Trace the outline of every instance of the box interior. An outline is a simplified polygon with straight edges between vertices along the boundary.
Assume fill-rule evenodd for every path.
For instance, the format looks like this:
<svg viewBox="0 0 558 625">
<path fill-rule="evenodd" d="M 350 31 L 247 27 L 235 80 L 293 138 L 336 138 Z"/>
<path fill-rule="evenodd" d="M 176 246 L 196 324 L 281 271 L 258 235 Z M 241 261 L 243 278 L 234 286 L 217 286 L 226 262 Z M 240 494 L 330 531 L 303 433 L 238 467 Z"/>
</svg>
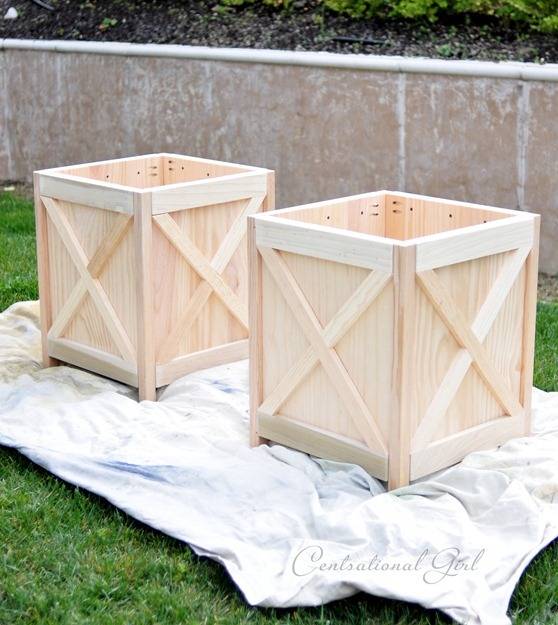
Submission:
<svg viewBox="0 0 558 625">
<path fill-rule="evenodd" d="M 146 188 L 193 181 L 246 172 L 249 168 L 241 166 L 233 166 L 217 162 L 172 155 L 161 154 L 137 158 L 123 159 L 85 165 L 74 166 L 58 170 L 59 173 L 89 178 L 97 181 L 108 182 L 142 189 Z"/>
<path fill-rule="evenodd" d="M 295 209 L 277 212 L 278 217 L 338 228 L 400 240 L 406 240 L 493 221 L 511 216 L 509 212 L 500 212 L 478 207 L 448 203 L 440 200 L 418 196 L 410 196 L 387 192 L 374 194 Z"/>
</svg>

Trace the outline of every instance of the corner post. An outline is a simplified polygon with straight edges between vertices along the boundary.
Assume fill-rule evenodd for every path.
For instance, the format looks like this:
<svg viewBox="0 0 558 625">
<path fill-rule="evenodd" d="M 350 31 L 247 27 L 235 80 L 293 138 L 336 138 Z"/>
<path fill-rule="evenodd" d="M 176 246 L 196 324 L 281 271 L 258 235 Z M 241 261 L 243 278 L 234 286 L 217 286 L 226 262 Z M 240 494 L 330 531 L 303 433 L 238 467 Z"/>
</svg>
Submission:
<svg viewBox="0 0 558 625">
<path fill-rule="evenodd" d="M 262 260 L 256 244 L 256 218 L 249 216 L 247 226 L 248 246 L 249 294 L 249 380 L 250 402 L 250 443 L 252 447 L 262 444 L 266 441 L 258 435 L 258 419 L 257 412 L 263 400 L 263 353 L 262 336 L 263 328 L 262 305 Z"/>
<path fill-rule="evenodd" d="M 266 196 L 262 204 L 262 211 L 264 212 L 271 211 L 275 209 L 275 171 L 269 171 L 267 175 Z"/>
<path fill-rule="evenodd" d="M 535 344 L 538 270 L 540 227 L 540 215 L 535 215 L 533 221 L 533 239 L 532 248 L 525 262 L 525 291 L 523 317 L 523 341 L 521 375 L 520 402 L 523 407 L 524 423 L 524 432 L 527 437 L 531 432 L 531 412 L 533 377 Z"/>
<path fill-rule="evenodd" d="M 415 349 L 414 326 L 416 299 L 416 245 L 395 245 L 393 259 L 394 307 L 394 357 L 392 383 L 392 404 L 390 428 L 388 444 L 389 453 L 388 464 L 388 489 L 392 490 L 410 484 L 410 448 L 413 406 L 412 399 L 412 381 Z"/>
<path fill-rule="evenodd" d="M 247 223 L 249 287 L 249 378 L 250 404 L 250 446 L 254 447 L 266 443 L 266 439 L 260 437 L 258 431 L 258 419 L 257 412 L 263 400 L 263 351 L 262 336 L 263 328 L 262 305 L 262 260 L 257 248 L 256 239 L 256 220 L 249 215 Z M 274 210 L 275 206 L 275 171 L 269 171 L 267 175 L 266 196 L 262 204 L 262 212 Z"/>
<path fill-rule="evenodd" d="M 37 171 L 33 173 L 36 234 L 37 263 L 38 271 L 40 318 L 42 349 L 42 358 L 44 367 L 49 367 L 58 365 L 59 361 L 50 356 L 48 350 L 48 332 L 52 325 L 52 309 L 49 262 L 47 213 L 44 204 L 41 199 L 40 188 L 40 175 Z"/>
<path fill-rule="evenodd" d="M 137 355 L 137 369 L 139 400 L 156 400 L 156 370 L 154 340 L 154 305 L 153 280 L 151 192 L 134 193 L 133 205 L 134 209 L 134 237 L 136 277 Z"/>
</svg>

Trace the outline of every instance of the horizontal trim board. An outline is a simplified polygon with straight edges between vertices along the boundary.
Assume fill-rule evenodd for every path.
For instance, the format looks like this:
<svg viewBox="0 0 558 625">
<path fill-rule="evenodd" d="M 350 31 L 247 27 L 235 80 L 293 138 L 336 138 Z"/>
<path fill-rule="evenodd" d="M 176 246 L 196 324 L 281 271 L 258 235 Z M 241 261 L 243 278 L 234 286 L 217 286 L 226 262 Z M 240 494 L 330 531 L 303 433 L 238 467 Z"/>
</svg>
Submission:
<svg viewBox="0 0 558 625">
<path fill-rule="evenodd" d="M 118 185 L 98 184 L 90 180 L 74 176 L 39 173 L 39 192 L 41 196 L 50 197 L 54 199 L 80 204 L 129 215 L 133 215 L 133 203 L 134 191 L 125 187 L 119 188 Z"/>
<path fill-rule="evenodd" d="M 74 170 L 93 166 L 115 164 L 126 162 L 163 157 L 177 158 L 193 162 L 233 167 L 250 172 L 258 171 L 265 172 L 272 171 L 267 169 L 253 166 L 195 156 L 166 152 L 157 152 L 137 155 L 135 154 L 123 157 L 75 164 L 70 164 L 57 167 L 40 170 L 36 173 L 64 173 L 64 170 L 70 169 Z"/>
<path fill-rule="evenodd" d="M 337 68 L 355 70 L 420 74 L 431 74 L 506 79 L 526 81 L 558 82 L 558 64 L 551 64 L 543 66 L 532 63 L 475 61 L 471 60 L 446 60 L 373 55 L 341 54 L 325 52 L 269 50 L 238 48 L 214 48 L 199 46 L 188 46 L 169 44 L 142 44 L 111 42 L 86 42 L 80 41 L 7 39 L 0 39 L 0 50 L 25 50 L 63 53 L 98 54 L 132 57 L 171 58 L 227 62 Z"/>
<path fill-rule="evenodd" d="M 176 358 L 166 363 L 156 365 L 156 387 L 158 388 L 169 384 L 179 378 L 193 372 L 224 364 L 226 364 L 248 358 L 248 338 L 235 342 L 211 348 Z"/>
<path fill-rule="evenodd" d="M 176 158 L 193 162 L 217 165 L 232 167 L 245 170 L 245 173 L 270 173 L 274 171 L 266 168 L 247 165 L 231 162 L 218 160 L 195 156 L 166 152 L 161 152 L 152 156 L 158 156 Z"/>
<path fill-rule="evenodd" d="M 42 174 L 55 174 L 70 175 L 74 176 L 76 174 L 65 174 L 65 171 L 69 169 L 75 170 L 100 165 L 115 164 L 125 162 L 134 161 L 152 158 L 156 158 L 162 155 L 162 153 L 150 153 L 148 154 L 134 155 L 105 160 L 63 165 L 58 167 L 48 168 L 39 170 L 35 173 Z M 98 180 L 99 184 L 114 186 L 114 183 Z M 87 179 L 91 181 L 95 179 Z M 124 185 L 116 185 L 120 187 Z"/>
<path fill-rule="evenodd" d="M 217 204 L 225 202 L 230 202 L 260 195 L 265 195 L 267 191 L 267 173 L 258 171 L 235 174 L 189 182 L 185 182 L 149 188 L 152 195 L 152 211 L 153 215 Z"/>
<path fill-rule="evenodd" d="M 381 193 L 411 200 L 419 200 L 425 202 L 442 205 L 444 207 L 454 206 L 458 208 L 470 208 L 473 210 L 478 210 L 489 211 L 493 213 L 499 213 L 507 215 L 510 217 L 515 216 L 521 216 L 527 214 L 536 214 L 513 209 L 504 208 L 459 200 L 442 198 L 443 197 L 430 196 L 399 191 L 386 190 Z"/>
<path fill-rule="evenodd" d="M 281 415 L 271 416 L 258 410 L 258 434 L 262 437 L 289 447 L 297 449 L 318 457 L 359 465 L 373 476 L 381 480 L 387 480 L 388 461 L 386 457 L 373 453 L 362 444 L 339 435 L 295 420 Z"/>
<path fill-rule="evenodd" d="M 124 383 L 136 387 L 138 386 L 137 374 L 135 366 L 114 355 L 96 349 L 69 339 L 57 338 L 48 338 L 48 352 L 50 356 L 62 361 Z"/>
<path fill-rule="evenodd" d="M 429 236 L 408 240 L 416 245 L 416 271 L 419 272 L 468 261 L 524 247 L 531 247 L 533 243 L 533 221 L 535 217 L 532 213 L 508 218 L 499 219 L 489 223 L 452 230 Z"/>
<path fill-rule="evenodd" d="M 274 216 L 279 216 L 283 217 L 289 213 L 303 211 L 309 209 L 316 209 L 326 207 L 334 207 L 341 204 L 356 203 L 360 200 L 372 200 L 376 199 L 381 200 L 388 191 L 381 190 L 379 191 L 369 192 L 347 196 L 313 202 L 301 205 L 296 205 L 274 210 L 267 213 L 265 215 Z"/>
<path fill-rule="evenodd" d="M 258 247 L 267 247 L 279 250 L 369 269 L 376 269 L 391 275 L 393 264 L 393 251 L 394 243 L 386 239 L 351 231 L 317 225 L 263 214 L 254 216 L 256 227 L 256 243 Z"/>
<path fill-rule="evenodd" d="M 410 466 L 410 479 L 414 480 L 457 463 L 470 453 L 496 447 L 513 438 L 524 436 L 524 415 L 517 416 L 504 416 L 470 428 L 429 444 L 425 448 L 411 453 Z"/>
</svg>

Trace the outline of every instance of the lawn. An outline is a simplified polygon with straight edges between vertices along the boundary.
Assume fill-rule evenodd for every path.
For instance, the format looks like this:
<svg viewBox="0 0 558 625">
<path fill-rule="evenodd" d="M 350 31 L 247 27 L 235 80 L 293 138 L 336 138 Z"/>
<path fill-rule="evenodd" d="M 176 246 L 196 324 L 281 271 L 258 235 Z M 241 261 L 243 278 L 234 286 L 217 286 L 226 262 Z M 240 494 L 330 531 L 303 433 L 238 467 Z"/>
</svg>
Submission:
<svg viewBox="0 0 558 625">
<path fill-rule="evenodd" d="M 64 483 L 38 468 L 15 452 L 0 448 L 0 533 L 3 549 L 0 555 L 0 625 L 83 625 L 156 625 L 259 623 L 378 625 L 392 625 L 449 623 L 447 618 L 411 605 L 360 595 L 319 608 L 286 610 L 253 609 L 247 606 L 222 568 L 214 562 L 196 557 L 184 544 L 164 536 L 134 521 L 99 498 Z M 13 194 L 0 191 L 0 311 L 15 301 L 37 298 L 33 211 L 30 201 Z M 513 597 L 511 614 L 517 624 L 558 624 L 558 542 L 554 542 L 532 563 L 525 573 Z M 546 390 L 558 390 L 558 303 L 539 303 L 535 384 Z"/>
</svg>

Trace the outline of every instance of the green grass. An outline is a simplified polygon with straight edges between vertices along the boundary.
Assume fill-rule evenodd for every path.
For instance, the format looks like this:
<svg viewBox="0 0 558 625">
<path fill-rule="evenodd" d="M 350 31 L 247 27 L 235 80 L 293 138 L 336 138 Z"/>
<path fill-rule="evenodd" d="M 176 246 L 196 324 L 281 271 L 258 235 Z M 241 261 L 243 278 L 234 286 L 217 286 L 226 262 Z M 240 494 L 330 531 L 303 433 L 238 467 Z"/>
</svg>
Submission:
<svg viewBox="0 0 558 625">
<path fill-rule="evenodd" d="M 99 498 L 58 480 L 13 451 L 1 449 L 0 457 L 0 625 L 133 625 L 232 624 L 243 623 L 266 624 L 284 623 L 306 625 L 431 625 L 450 622 L 438 613 L 407 604 L 360 595 L 319 608 L 284 610 L 253 609 L 247 606 L 221 566 L 208 560 L 198 558 L 183 544 L 162 535 L 134 521 Z M 13 195 L 0 192 L 0 310 L 15 301 L 37 298 L 32 203 Z M 524 575 L 514 595 L 511 611 L 517 625 L 558 624 L 558 546 L 556 542 L 536 558 Z M 535 383 L 546 390 L 558 389 L 558 303 L 543 303 L 539 305 Z"/>
<path fill-rule="evenodd" d="M 3 310 L 13 302 L 38 298 L 36 271 L 36 257 L 34 227 L 34 215 L 32 203 L 11 193 L 0 191 L 0 310 Z"/>
</svg>

